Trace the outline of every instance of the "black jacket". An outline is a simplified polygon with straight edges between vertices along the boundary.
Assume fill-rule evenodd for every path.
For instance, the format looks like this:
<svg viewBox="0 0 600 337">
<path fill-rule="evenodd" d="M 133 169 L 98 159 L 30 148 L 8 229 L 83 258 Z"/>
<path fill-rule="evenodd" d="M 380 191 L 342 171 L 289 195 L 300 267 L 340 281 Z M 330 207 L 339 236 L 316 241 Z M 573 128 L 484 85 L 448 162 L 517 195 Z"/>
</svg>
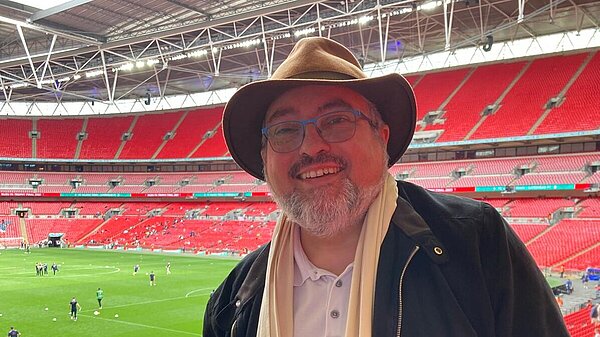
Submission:
<svg viewBox="0 0 600 337">
<path fill-rule="evenodd" d="M 497 212 L 487 204 L 455 196 L 433 193 L 409 183 L 399 182 L 397 207 L 381 248 L 376 287 L 372 337 L 404 336 L 409 337 L 517 337 L 569 337 L 563 319 L 549 287 L 524 245 Z M 264 285 L 269 245 L 265 245 L 242 260 L 219 287 L 208 302 L 204 319 L 203 337 L 255 337 Z"/>
</svg>

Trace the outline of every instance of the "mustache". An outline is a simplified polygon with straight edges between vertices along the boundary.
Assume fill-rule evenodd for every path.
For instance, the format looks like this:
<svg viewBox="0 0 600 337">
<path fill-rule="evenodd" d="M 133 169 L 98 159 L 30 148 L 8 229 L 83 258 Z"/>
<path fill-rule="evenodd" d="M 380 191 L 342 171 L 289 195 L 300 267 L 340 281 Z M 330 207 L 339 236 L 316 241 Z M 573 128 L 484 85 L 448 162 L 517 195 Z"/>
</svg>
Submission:
<svg viewBox="0 0 600 337">
<path fill-rule="evenodd" d="M 294 178 L 298 175 L 301 170 L 306 167 L 311 165 L 318 164 L 329 163 L 333 162 L 343 168 L 347 167 L 347 162 L 344 158 L 327 153 L 321 153 L 313 157 L 308 155 L 304 155 L 296 162 L 290 167 L 289 172 L 290 176 Z"/>
</svg>

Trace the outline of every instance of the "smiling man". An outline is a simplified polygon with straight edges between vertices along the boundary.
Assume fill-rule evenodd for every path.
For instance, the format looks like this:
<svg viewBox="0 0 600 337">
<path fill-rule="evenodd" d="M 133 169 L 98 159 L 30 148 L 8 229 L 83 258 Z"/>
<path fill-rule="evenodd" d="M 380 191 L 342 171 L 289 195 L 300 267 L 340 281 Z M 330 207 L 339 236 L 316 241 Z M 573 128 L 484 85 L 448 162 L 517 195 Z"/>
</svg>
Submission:
<svg viewBox="0 0 600 337">
<path fill-rule="evenodd" d="M 468 199 L 432 193 L 409 183 L 395 181 L 386 170 L 399 160 L 411 141 L 416 121 L 416 103 L 411 87 L 399 73 L 368 79 L 351 52 L 333 40 L 322 38 L 307 38 L 299 41 L 271 78 L 244 86 L 230 99 L 224 111 L 223 130 L 231 154 L 238 164 L 250 174 L 267 182 L 275 201 L 282 211 L 270 243 L 245 257 L 209 299 L 205 314 L 203 336 L 286 337 L 321 336 L 369 337 L 382 336 L 495 336 L 499 337 L 522 336 L 568 336 L 562 318 L 547 284 L 525 247 L 491 206 Z"/>
</svg>

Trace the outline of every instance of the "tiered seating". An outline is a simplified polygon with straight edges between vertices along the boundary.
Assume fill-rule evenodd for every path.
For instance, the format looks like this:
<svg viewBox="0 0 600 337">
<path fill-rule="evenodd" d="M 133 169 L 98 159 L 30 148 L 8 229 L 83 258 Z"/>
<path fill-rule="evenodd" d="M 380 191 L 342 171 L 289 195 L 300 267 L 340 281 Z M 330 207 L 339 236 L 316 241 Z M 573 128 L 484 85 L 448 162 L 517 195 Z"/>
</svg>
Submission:
<svg viewBox="0 0 600 337">
<path fill-rule="evenodd" d="M 48 238 L 48 233 L 65 233 L 63 239 L 72 243 L 77 241 L 102 223 L 103 219 L 26 219 L 26 225 L 29 242 L 35 243 Z"/>
<path fill-rule="evenodd" d="M 256 178 L 252 176 L 245 172 L 230 172 L 230 174 L 228 178 L 226 178 L 226 183 L 229 184 L 254 184 L 256 180 Z"/>
<path fill-rule="evenodd" d="M 32 119 L 0 119 L 0 130 L 2 130 L 2 140 L 0 143 L 0 157 L 25 158 L 32 158 L 32 141 L 29 137 L 29 133 L 32 129 Z"/>
<path fill-rule="evenodd" d="M 410 163 L 402 164 L 394 166 L 394 170 L 399 170 L 396 172 L 409 171 L 415 171 L 411 174 L 410 178 L 435 177 L 449 177 L 453 171 L 459 168 L 466 168 L 469 166 L 461 162 L 447 161 L 449 162 L 439 162 L 417 163 Z"/>
<path fill-rule="evenodd" d="M 132 173 L 128 174 L 120 174 L 120 175 L 123 179 L 122 184 L 125 185 L 141 185 L 147 180 L 152 179 L 156 180 L 157 174 L 151 173 Z"/>
<path fill-rule="evenodd" d="M 145 216 L 149 212 L 154 209 L 164 208 L 167 204 L 162 202 L 158 203 L 145 202 L 139 203 L 135 202 L 130 202 L 128 203 L 124 203 L 122 207 L 126 210 L 121 215 L 136 215 Z"/>
<path fill-rule="evenodd" d="M 247 192 L 252 190 L 256 185 L 244 184 L 225 184 L 217 186 L 210 190 L 210 192 Z"/>
<path fill-rule="evenodd" d="M 406 179 L 406 181 L 413 183 L 425 188 L 440 188 L 448 186 L 453 180 L 453 178 L 410 178 Z"/>
<path fill-rule="evenodd" d="M 132 131 L 132 138 L 126 142 L 124 147 L 118 159 L 142 159 L 151 158 L 163 141 L 163 138 L 167 132 L 172 131 L 177 122 L 182 116 L 182 112 L 174 113 L 145 114 L 139 117 Z"/>
<path fill-rule="evenodd" d="M 596 184 L 600 184 L 600 171 L 598 171 L 584 181 L 586 183 Z"/>
<path fill-rule="evenodd" d="M 600 76 L 600 53 L 596 53 L 592 60 L 588 63 L 584 70 L 567 92 L 565 96 L 565 100 L 561 106 L 554 108 L 534 132 L 534 134 L 544 134 L 572 131 L 596 130 L 600 124 L 600 106 L 596 100 L 600 95 L 600 89 L 597 83 Z"/>
<path fill-rule="evenodd" d="M 83 185 L 74 190 L 74 192 L 79 193 L 107 193 L 109 189 L 109 185 Z"/>
<path fill-rule="evenodd" d="M 411 86 L 415 87 L 416 86 L 415 83 L 416 83 L 421 79 L 423 75 L 408 75 L 410 76 L 405 76 L 405 78 L 411 85 Z"/>
<path fill-rule="evenodd" d="M 37 192 L 44 193 L 54 193 L 71 192 L 72 188 L 71 186 L 59 185 L 42 185 L 37 188 Z"/>
<path fill-rule="evenodd" d="M 221 157 L 226 156 L 228 152 L 222 133 L 222 128 L 218 127 L 215 133 L 212 137 L 206 139 L 202 145 L 192 154 L 191 158 L 200 158 Z"/>
<path fill-rule="evenodd" d="M 60 211 L 65 208 L 69 208 L 71 206 L 71 202 L 25 202 L 22 204 L 23 208 L 30 208 L 32 215 L 60 215 Z"/>
<path fill-rule="evenodd" d="M 587 267 L 598 266 L 600 265 L 600 246 L 597 246 L 580 255 L 574 257 L 563 264 L 567 269 L 581 270 L 585 270 Z"/>
<path fill-rule="evenodd" d="M 275 211 L 278 209 L 276 204 L 271 202 L 264 202 L 260 203 L 253 203 L 248 206 L 244 212 L 245 215 L 249 217 L 260 216 L 266 216 Z"/>
<path fill-rule="evenodd" d="M 483 202 L 487 203 L 496 208 L 501 208 L 505 206 L 511 199 L 505 198 L 497 198 L 493 199 L 477 199 Z"/>
<path fill-rule="evenodd" d="M 142 193 L 146 187 L 145 186 L 129 185 L 120 185 L 115 187 L 110 190 L 110 193 Z"/>
<path fill-rule="evenodd" d="M 115 238 L 119 235 L 123 235 L 123 232 L 132 229 L 147 218 L 143 217 L 145 218 L 134 216 L 114 216 L 105 222 L 101 227 L 97 229 L 89 236 L 85 239 L 85 243 L 95 242 L 96 243 L 107 243 L 114 242 L 113 238 Z"/>
<path fill-rule="evenodd" d="M 122 202 L 79 202 L 72 205 L 72 208 L 76 208 L 79 209 L 79 215 L 104 215 L 108 210 L 118 208 L 121 206 Z"/>
<path fill-rule="evenodd" d="M 187 211 L 194 209 L 200 209 L 204 212 L 204 205 L 196 202 L 187 202 L 185 203 L 171 203 L 165 206 L 165 211 L 161 215 L 178 216 L 183 217 Z"/>
<path fill-rule="evenodd" d="M 545 110 L 544 106 L 550 98 L 555 97 L 562 90 L 586 57 L 586 53 L 566 56 L 556 56 L 534 60 L 530 66 L 504 99 L 499 110 L 489 116 L 469 139 L 479 139 L 518 136 L 526 135 Z"/>
<path fill-rule="evenodd" d="M 179 186 L 169 186 L 157 185 L 153 185 L 143 190 L 143 193 L 174 193 L 179 190 Z"/>
<path fill-rule="evenodd" d="M 591 308 L 586 308 L 565 316 L 564 317 L 565 323 L 569 332 L 571 337 L 594 337 L 594 325 L 590 321 L 590 314 Z"/>
<path fill-rule="evenodd" d="M 186 158 L 202 140 L 207 131 L 212 130 L 221 122 L 223 107 L 217 107 L 215 108 L 206 108 L 194 110 L 189 112 L 183 121 L 176 130 L 174 138 L 168 141 L 157 156 L 158 159 L 171 158 Z"/>
<path fill-rule="evenodd" d="M 35 177 L 42 180 L 43 184 L 54 185 L 68 185 L 72 179 L 77 178 L 78 174 L 76 173 L 36 173 Z"/>
<path fill-rule="evenodd" d="M 0 184 L 19 184 L 23 185 L 28 184 L 28 180 L 33 177 L 33 173 L 27 172 L 16 172 L 0 171 Z"/>
<path fill-rule="evenodd" d="M 205 211 L 203 214 L 207 216 L 223 216 L 229 212 L 235 209 L 241 209 L 245 208 L 245 204 L 238 202 L 213 202 L 205 205 Z"/>
<path fill-rule="evenodd" d="M 196 174 L 194 177 L 193 184 L 199 185 L 206 184 L 213 184 L 216 180 L 223 179 L 227 176 L 227 172 L 205 172 L 207 173 Z"/>
<path fill-rule="evenodd" d="M 576 253 L 597 243 L 600 241 L 600 220 L 591 220 L 563 219 L 546 233 L 529 244 L 528 248 L 539 266 L 551 266 L 564 260 Z"/>
<path fill-rule="evenodd" d="M 11 209 L 17 208 L 17 203 L 15 202 L 11 202 L 4 201 L 0 202 L 0 215 L 10 215 L 11 213 Z"/>
<path fill-rule="evenodd" d="M 211 191 L 214 187 L 214 185 L 188 185 L 181 187 L 178 191 L 178 192 L 183 193 L 196 193 L 207 192 Z"/>
<path fill-rule="evenodd" d="M 160 173 L 157 177 L 158 181 L 159 179 L 159 184 L 164 185 L 176 185 L 181 181 L 186 179 L 191 181 L 194 174 L 192 173 Z"/>
<path fill-rule="evenodd" d="M 506 205 L 510 207 L 509 211 L 505 212 L 505 215 L 509 217 L 533 217 L 546 218 L 558 209 L 565 207 L 574 207 L 574 202 L 570 200 L 555 198 L 550 198 L 546 199 L 516 199 Z"/>
<path fill-rule="evenodd" d="M 105 185 L 111 180 L 113 180 L 118 179 L 120 174 L 116 173 L 90 173 L 86 172 L 81 174 L 82 179 L 83 179 L 85 184 L 88 185 Z"/>
<path fill-rule="evenodd" d="M 585 165 L 591 162 L 600 160 L 600 153 L 594 153 L 592 154 L 575 154 L 548 156 L 532 157 L 532 162 L 537 164 L 535 171 L 538 172 L 557 172 L 580 171 L 584 169 Z"/>
<path fill-rule="evenodd" d="M 457 180 L 452 182 L 447 186 L 458 187 L 462 187 L 485 186 L 505 186 L 509 185 L 512 180 L 516 177 L 512 175 L 504 175 L 476 176 L 472 176 L 466 175 Z"/>
<path fill-rule="evenodd" d="M 546 224 L 519 224 L 511 223 L 510 226 L 516 233 L 522 241 L 526 243 L 546 229 L 549 226 Z"/>
<path fill-rule="evenodd" d="M 600 199 L 591 197 L 579 203 L 580 204 L 576 205 L 582 209 L 577 215 L 577 217 L 582 218 L 600 218 Z"/>
<path fill-rule="evenodd" d="M 426 74 L 414 89 L 417 102 L 417 121 L 421 121 L 428 112 L 437 110 L 440 105 L 447 99 L 454 90 L 458 87 L 470 70 L 469 68 L 462 68 L 464 69 L 453 70 Z"/>
<path fill-rule="evenodd" d="M 561 173 L 529 173 L 514 181 L 512 185 L 534 185 L 557 184 L 575 184 L 580 182 L 586 177 L 587 173 L 585 172 L 563 172 Z"/>
<path fill-rule="evenodd" d="M 6 216 L 2 215 L 0 218 L 0 223 L 3 223 L 6 227 L 6 231 L 0 231 L 0 238 L 15 238 L 22 237 L 19 221 L 19 218 L 15 216 Z"/>
<path fill-rule="evenodd" d="M 83 123 L 83 118 L 76 118 L 62 119 L 52 118 L 50 119 L 39 119 L 37 122 L 37 129 L 40 133 L 40 137 L 36 140 L 37 158 L 65 158 L 74 159 L 78 142 L 76 135 L 81 131 Z"/>
<path fill-rule="evenodd" d="M 507 174 L 512 173 L 514 169 L 530 163 L 531 161 L 530 157 L 525 157 L 523 158 L 511 158 L 491 159 L 487 159 L 472 161 L 473 166 L 473 170 L 468 174 L 475 175 Z"/>
<path fill-rule="evenodd" d="M 107 117 L 89 118 L 86 130 L 88 136 L 82 143 L 79 159 L 114 159 L 117 151 L 121 143 L 121 138 L 124 133 L 127 132 L 134 118 L 133 116 L 117 117 L 119 116 L 111 116 Z"/>
<path fill-rule="evenodd" d="M 478 67 L 460 90 L 453 98 L 444 109 L 445 112 L 442 118 L 445 120 L 443 124 L 428 125 L 424 130 L 445 130 L 436 142 L 458 141 L 462 140 L 481 118 L 481 112 L 489 105 L 494 103 L 517 75 L 521 70 L 525 64 L 524 62 L 516 62 L 514 63 L 489 65 Z M 490 74 L 493 74 L 493 80 L 490 80 Z"/>
</svg>

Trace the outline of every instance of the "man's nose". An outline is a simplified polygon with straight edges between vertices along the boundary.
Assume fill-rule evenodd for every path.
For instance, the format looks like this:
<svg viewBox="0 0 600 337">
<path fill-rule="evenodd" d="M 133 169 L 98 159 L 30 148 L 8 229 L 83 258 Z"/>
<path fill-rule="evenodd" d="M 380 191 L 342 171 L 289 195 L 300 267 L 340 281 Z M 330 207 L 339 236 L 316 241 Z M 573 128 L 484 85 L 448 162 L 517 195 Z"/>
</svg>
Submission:
<svg viewBox="0 0 600 337">
<path fill-rule="evenodd" d="M 326 152 L 330 151 L 330 144 L 323 139 L 319 133 L 317 128 L 315 124 L 311 123 L 306 125 L 304 129 L 304 137 L 303 142 L 299 150 L 301 154 L 305 154 L 310 156 L 314 156 L 321 152 Z"/>
</svg>

